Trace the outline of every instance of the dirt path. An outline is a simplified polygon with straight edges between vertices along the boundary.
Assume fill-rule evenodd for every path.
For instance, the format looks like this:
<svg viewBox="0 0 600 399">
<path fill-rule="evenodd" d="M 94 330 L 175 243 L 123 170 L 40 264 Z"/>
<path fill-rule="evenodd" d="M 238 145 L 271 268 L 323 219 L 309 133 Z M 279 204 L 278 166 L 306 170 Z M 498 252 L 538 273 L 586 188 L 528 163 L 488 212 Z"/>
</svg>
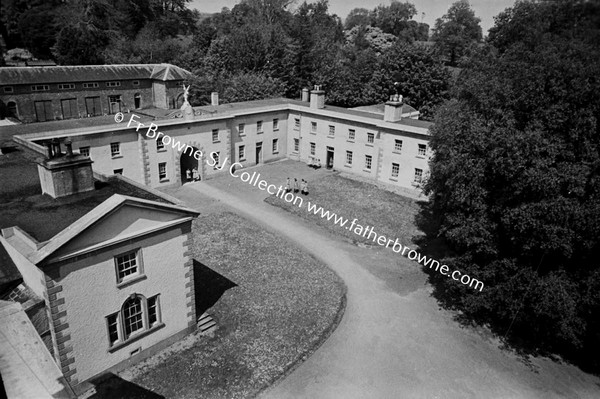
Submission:
<svg viewBox="0 0 600 399">
<path fill-rule="evenodd" d="M 535 359 L 527 365 L 511 353 L 500 349 L 498 342 L 479 330 L 461 328 L 452 319 L 451 313 L 439 309 L 425 282 L 425 275 L 413 262 L 384 250 L 358 248 L 328 234 L 323 230 L 261 201 L 265 194 L 256 189 L 228 176 L 206 183 L 192 183 L 172 193 L 202 211 L 202 203 L 218 202 L 297 243 L 337 272 L 348 286 L 347 308 L 341 324 L 321 348 L 284 380 L 264 394 L 264 398 L 541 398 L 600 398 L 600 380 L 571 366 L 558 364 L 546 359 Z"/>
</svg>

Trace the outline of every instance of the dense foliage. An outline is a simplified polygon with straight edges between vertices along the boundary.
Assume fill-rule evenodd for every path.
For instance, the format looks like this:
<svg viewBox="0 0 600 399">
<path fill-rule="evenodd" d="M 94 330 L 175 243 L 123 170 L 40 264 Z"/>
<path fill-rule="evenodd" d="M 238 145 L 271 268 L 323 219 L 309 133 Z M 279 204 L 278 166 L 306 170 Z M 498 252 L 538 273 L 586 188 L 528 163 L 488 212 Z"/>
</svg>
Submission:
<svg viewBox="0 0 600 399">
<path fill-rule="evenodd" d="M 461 310 L 467 320 L 491 325 L 499 333 L 529 349 L 557 353 L 597 369 L 600 365 L 597 356 L 588 355 L 600 353 L 600 65 L 600 5 L 599 1 L 559 1 L 520 2 L 497 17 L 486 46 L 466 63 L 456 86 L 455 99 L 446 103 L 437 114 L 431 145 L 435 153 L 426 189 L 432 196 L 433 235 L 447 244 L 446 262 L 485 283 L 483 292 L 476 291 L 443 277 L 432 275 L 437 297 L 450 307 Z"/>
<path fill-rule="evenodd" d="M 418 12 L 413 4 L 395 1 L 366 11 L 364 21 L 358 21 L 353 15 L 361 14 L 360 8 L 351 12 L 344 25 L 339 17 L 329 12 L 327 0 L 299 3 L 289 0 L 243 0 L 231 9 L 223 8 L 221 12 L 203 15 L 186 9 L 187 0 L 53 0 L 47 1 L 3 0 L 2 23 L 6 26 L 9 48 L 20 46 L 28 48 L 39 58 L 52 58 L 62 65 L 77 64 L 172 63 L 193 72 L 191 99 L 196 104 L 208 103 L 211 90 L 219 91 L 222 102 L 248 100 L 276 96 L 298 97 L 302 88 L 319 84 L 328 92 L 327 103 L 336 105 L 356 106 L 385 101 L 393 90 L 395 80 L 401 83 L 402 93 L 411 105 L 421 109 L 424 118 L 431 118 L 435 107 L 447 97 L 449 77 L 436 56 L 429 50 L 411 45 L 416 40 L 427 40 L 428 25 L 411 20 Z"/>
<path fill-rule="evenodd" d="M 447 59 L 450 65 L 456 65 L 460 58 L 467 54 L 468 50 L 474 45 L 482 40 L 482 30 L 480 26 L 480 20 L 471 8 L 468 0 L 459 0 L 453 3 L 445 15 L 437 19 L 433 30 L 432 39 L 435 43 L 436 50 Z"/>
</svg>

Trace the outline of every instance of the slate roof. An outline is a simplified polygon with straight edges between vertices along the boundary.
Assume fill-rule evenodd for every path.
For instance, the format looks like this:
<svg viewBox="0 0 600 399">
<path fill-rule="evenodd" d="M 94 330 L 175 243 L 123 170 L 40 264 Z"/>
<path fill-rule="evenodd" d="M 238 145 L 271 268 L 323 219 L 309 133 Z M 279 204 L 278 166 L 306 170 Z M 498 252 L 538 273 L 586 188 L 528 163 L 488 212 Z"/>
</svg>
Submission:
<svg viewBox="0 0 600 399">
<path fill-rule="evenodd" d="M 150 79 L 162 81 L 179 81 L 191 76 L 190 72 L 182 68 L 169 64 L 126 64 L 122 65 L 92 65 L 28 67 L 8 67 L 0 68 L 0 85 L 35 84 L 48 84 L 57 83 L 103 81 L 146 79 Z"/>
<path fill-rule="evenodd" d="M 0 156 L 0 175 L 2 179 L 0 187 L 0 229 L 15 226 L 20 228 L 40 242 L 48 240 L 75 222 L 114 194 L 120 194 L 173 205 L 166 200 L 145 190 L 117 179 L 111 179 L 106 183 L 96 182 L 96 190 L 72 195 L 55 199 L 42 193 L 35 159 L 42 157 L 37 152 L 18 146 L 16 150 Z"/>
</svg>

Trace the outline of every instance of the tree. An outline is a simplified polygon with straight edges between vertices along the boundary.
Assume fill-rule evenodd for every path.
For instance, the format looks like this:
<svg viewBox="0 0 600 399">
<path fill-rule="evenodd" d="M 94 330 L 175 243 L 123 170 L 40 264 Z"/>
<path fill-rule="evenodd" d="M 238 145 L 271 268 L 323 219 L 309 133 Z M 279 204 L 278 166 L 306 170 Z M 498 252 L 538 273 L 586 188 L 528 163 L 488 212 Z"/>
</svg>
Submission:
<svg viewBox="0 0 600 399">
<path fill-rule="evenodd" d="M 600 297 L 596 291 L 600 284 L 600 167 L 600 72 L 600 45 L 596 39 L 600 31 L 597 22 L 600 5 L 584 1 L 517 3 L 497 23 L 492 43 L 500 43 L 502 50 L 485 48 L 467 62 L 456 87 L 455 99 L 445 104 L 437 115 L 430 143 L 434 154 L 425 191 L 431 196 L 431 215 L 423 215 L 432 227 L 430 234 L 445 242 L 444 263 L 486 283 L 483 292 L 476 291 L 443 277 L 431 275 L 437 297 L 448 307 L 459 310 L 466 321 L 489 325 L 509 340 L 529 350 L 556 353 L 598 370 L 600 364 L 596 356 L 587 356 L 600 351 Z M 528 19 L 542 18 L 532 35 L 519 37 L 515 28 Z"/>
<path fill-rule="evenodd" d="M 458 61 L 472 44 L 481 42 L 482 38 L 482 31 L 480 25 L 480 18 L 476 17 L 467 0 L 459 0 L 451 5 L 447 13 L 442 17 L 437 19 L 433 31 L 432 40 L 435 41 L 435 49 L 448 58 L 450 65 L 456 65 Z"/>
<path fill-rule="evenodd" d="M 345 30 L 350 30 L 357 26 L 367 26 L 372 24 L 371 17 L 371 13 L 368 9 L 362 8 L 356 8 L 351 10 L 346 18 L 344 25 Z"/>
</svg>

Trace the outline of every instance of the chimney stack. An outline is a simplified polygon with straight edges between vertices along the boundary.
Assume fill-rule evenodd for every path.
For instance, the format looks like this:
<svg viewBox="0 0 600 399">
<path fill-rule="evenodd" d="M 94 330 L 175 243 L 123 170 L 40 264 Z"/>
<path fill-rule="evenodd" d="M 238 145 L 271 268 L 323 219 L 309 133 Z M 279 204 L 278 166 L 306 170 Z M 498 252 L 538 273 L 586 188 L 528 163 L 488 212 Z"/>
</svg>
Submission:
<svg viewBox="0 0 600 399">
<path fill-rule="evenodd" d="M 308 88 L 303 88 L 301 94 L 301 101 L 304 102 L 309 102 L 309 92 Z"/>
<path fill-rule="evenodd" d="M 219 96 L 218 92 L 212 92 L 211 95 L 211 105 L 214 106 L 218 106 L 219 104 Z"/>
<path fill-rule="evenodd" d="M 325 107 L 325 92 L 321 89 L 320 85 L 315 85 L 313 90 L 310 93 L 310 108 L 321 109 Z"/>
<path fill-rule="evenodd" d="M 38 172 L 43 193 L 49 195 L 54 198 L 59 198 L 78 193 L 90 191 L 94 190 L 94 182 L 92 168 L 92 161 L 87 157 L 83 155 L 73 153 L 71 140 L 66 142 L 66 155 L 62 156 L 60 149 L 60 142 L 57 138 L 51 141 L 46 143 L 46 158 L 38 161 Z"/>
<path fill-rule="evenodd" d="M 389 122 L 396 122 L 400 121 L 402 117 L 403 103 L 403 99 L 402 95 L 397 94 L 390 96 L 390 100 L 385 103 L 384 114 L 384 121 Z"/>
</svg>

